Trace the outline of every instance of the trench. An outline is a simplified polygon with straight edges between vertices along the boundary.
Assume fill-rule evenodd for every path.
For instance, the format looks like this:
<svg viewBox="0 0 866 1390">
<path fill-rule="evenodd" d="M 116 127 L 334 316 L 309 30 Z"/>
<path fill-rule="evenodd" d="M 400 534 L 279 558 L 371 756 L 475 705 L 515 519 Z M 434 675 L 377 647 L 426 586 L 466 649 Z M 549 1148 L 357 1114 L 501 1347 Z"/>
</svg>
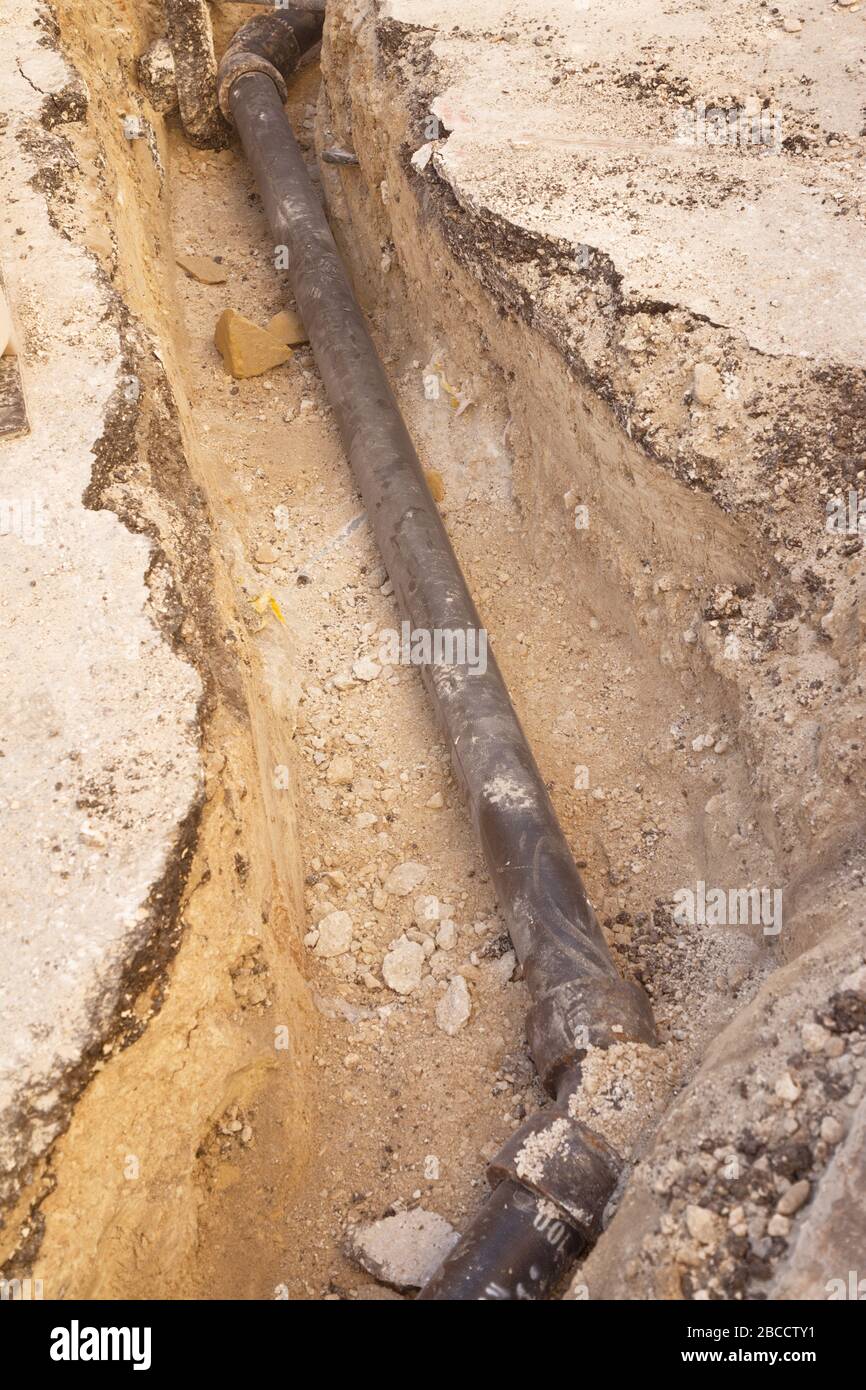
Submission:
<svg viewBox="0 0 866 1390">
<path fill-rule="evenodd" d="M 400 621 L 307 346 L 270 374 L 236 382 L 225 374 L 213 344 L 214 323 L 227 306 L 262 324 L 286 305 L 259 201 L 239 150 L 196 152 L 169 122 L 159 141 L 164 176 L 142 143 L 118 156 L 125 207 L 112 276 L 157 343 L 180 415 L 187 464 L 209 510 L 216 610 L 215 698 L 203 731 L 207 786 L 199 842 L 180 915 L 184 932 L 160 1009 L 140 1039 L 99 1071 L 54 1153 L 39 1269 L 66 1297 L 393 1298 L 345 1256 L 348 1226 L 421 1204 L 462 1227 L 482 1200 L 485 1163 L 525 1115 L 543 1104 L 522 1032 L 528 1001 L 416 670 L 381 663 L 382 636 Z M 382 167 L 391 194 L 356 168 L 322 173 L 365 311 L 424 466 L 434 474 L 442 514 L 618 965 L 650 992 L 663 1044 L 651 1064 L 621 1048 L 596 1060 L 595 1109 L 630 1153 L 639 1148 L 712 1039 L 756 990 L 775 958 L 758 931 L 704 928 L 699 945 L 670 916 L 674 888 L 700 880 L 775 883 L 780 873 L 729 684 L 679 640 L 707 593 L 755 581 L 753 538 L 705 497 L 661 471 L 631 442 L 610 411 L 530 326 L 500 316 L 488 293 L 454 261 L 439 233 L 419 219 L 403 173 Z M 91 121 L 113 140 L 111 92 L 72 0 L 59 6 L 64 44 L 91 86 Z M 403 932 L 429 953 L 421 985 L 403 997 L 383 985 L 382 957 Z M 331 121 L 314 64 L 294 83 L 288 111 L 312 162 L 315 119 Z M 437 1026 L 435 1006 L 453 971 L 465 976 L 473 1002 L 469 1023 L 452 1037 Z M 315 951 L 316 924 L 338 909 L 353 918 L 352 949 L 328 960 Z M 203 285 L 176 267 L 180 253 L 217 257 L 227 283 Z M 390 870 L 407 861 L 424 865 L 425 880 L 405 899 L 381 891 Z M 119 34 L 127 63 L 144 36 L 127 25 Z"/>
</svg>

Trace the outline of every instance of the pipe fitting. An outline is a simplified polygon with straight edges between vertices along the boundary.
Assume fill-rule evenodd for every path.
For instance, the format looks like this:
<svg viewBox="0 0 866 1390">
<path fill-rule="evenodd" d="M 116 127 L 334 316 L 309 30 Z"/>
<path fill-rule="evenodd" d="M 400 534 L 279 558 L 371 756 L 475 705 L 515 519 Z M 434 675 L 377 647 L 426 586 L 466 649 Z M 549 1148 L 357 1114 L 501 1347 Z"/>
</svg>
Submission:
<svg viewBox="0 0 866 1390">
<path fill-rule="evenodd" d="M 505 1179 L 510 1179 L 552 1203 L 575 1230 L 585 1245 L 594 1242 L 601 1231 L 603 1213 L 617 1185 L 623 1166 L 623 1159 L 602 1136 L 569 1115 L 566 1105 L 556 1104 L 532 1115 L 510 1136 L 488 1168 L 487 1175 L 492 1188 Z"/>
<path fill-rule="evenodd" d="M 221 60 L 217 76 L 218 105 L 226 121 L 233 125 L 230 100 L 231 88 L 240 77 L 253 73 L 261 73 L 273 81 L 283 105 L 288 97 L 287 79 L 295 72 L 302 54 L 320 40 L 324 19 L 322 12 L 290 8 L 255 17 L 239 29 L 232 39 Z"/>
</svg>

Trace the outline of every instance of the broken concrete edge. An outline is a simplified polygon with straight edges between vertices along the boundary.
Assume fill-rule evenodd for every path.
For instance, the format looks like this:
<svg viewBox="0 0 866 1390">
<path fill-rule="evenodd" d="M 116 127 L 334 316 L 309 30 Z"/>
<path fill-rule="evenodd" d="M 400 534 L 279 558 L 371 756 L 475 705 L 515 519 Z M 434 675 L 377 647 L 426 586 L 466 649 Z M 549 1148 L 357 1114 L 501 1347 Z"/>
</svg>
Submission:
<svg viewBox="0 0 866 1390">
<path fill-rule="evenodd" d="M 485 288 L 504 313 L 525 323 L 550 343 L 578 382 L 589 386 L 611 409 L 619 425 L 647 455 L 692 489 L 706 492 L 724 512 L 756 511 L 747 491 L 734 493 L 725 477 L 715 473 L 682 435 L 668 439 L 642 422 L 623 376 L 613 361 L 615 351 L 639 317 L 677 316 L 685 336 L 694 325 L 707 325 L 737 344 L 738 351 L 760 370 L 783 361 L 791 377 L 783 388 L 767 388 L 767 412 L 774 420 L 764 433 L 767 459 L 805 453 L 822 458 L 821 446 L 836 454 L 828 470 L 842 489 L 848 485 L 853 455 L 866 453 L 866 371 L 840 363 L 814 362 L 798 354 L 774 355 L 750 344 L 740 331 L 689 306 L 624 291 L 623 276 L 607 253 L 596 247 L 577 248 L 560 238 L 529 229 L 461 193 L 436 153 L 420 169 L 412 157 L 428 141 L 425 131 L 443 85 L 437 80 L 438 60 L 434 47 L 439 32 L 384 14 L 381 0 L 369 0 L 362 23 L 352 22 L 352 42 L 361 42 L 365 28 L 370 30 L 379 65 L 403 101 L 414 136 L 396 151 L 403 171 L 425 219 L 435 224 L 454 258 Z M 535 303 L 539 297 L 522 268 L 563 276 L 581 293 L 598 291 L 601 307 L 596 322 L 605 336 L 605 349 L 591 364 L 574 337 L 574 322 L 559 307 Z M 346 20 L 335 6 L 326 31 L 326 48 L 334 43 L 337 24 Z M 440 144 L 447 147 L 449 131 L 444 130 Z"/>
<path fill-rule="evenodd" d="M 853 1155 L 866 1113 L 861 1045 L 860 1078 L 846 1095 L 854 1098 L 853 1108 L 836 1095 L 836 1107 L 848 1108 L 850 1131 L 837 1147 L 819 1137 L 818 1112 L 835 1108 L 819 1078 L 827 1069 L 826 1046 L 805 1048 L 801 1037 L 816 1015 L 834 1023 L 835 1032 L 819 1024 L 817 1033 L 844 1040 L 859 1030 L 841 1011 L 850 992 L 843 985 L 854 973 L 863 978 L 857 996 L 861 1035 L 866 1021 L 866 972 L 863 940 L 856 930 L 841 930 L 772 975 L 711 1045 L 702 1063 L 652 1134 L 646 1136 L 620 1203 L 601 1238 L 574 1278 L 569 1298 L 616 1299 L 716 1297 L 827 1298 L 826 1280 L 847 1275 L 851 1247 L 862 1250 L 866 1232 L 866 1213 L 861 1199 L 850 1201 L 822 1231 L 822 1261 L 816 1258 L 816 1221 L 809 1219 L 813 1209 L 825 1212 L 856 1185 L 851 1172 L 863 1163 Z M 785 1239 L 772 1237 L 761 1254 L 741 1250 L 742 1231 L 732 1229 L 731 1214 L 749 1205 L 748 1189 L 757 1180 L 769 1212 L 777 1206 L 777 1191 L 767 1179 L 782 1171 L 800 1179 L 804 1173 L 784 1167 L 788 1149 L 803 1149 L 811 1191 Z M 730 1151 L 730 1157 L 717 1162 L 718 1144 Z M 708 1213 L 700 1228 L 694 1212 Z M 799 1121 L 792 1134 L 788 1119 Z"/>
<path fill-rule="evenodd" d="M 51 206 L 62 182 L 53 172 L 58 156 L 65 167 L 75 167 L 75 156 L 61 136 L 53 135 L 50 147 L 42 145 L 23 116 L 21 124 L 29 131 L 27 147 L 37 167 L 31 183 L 51 228 L 73 243 L 89 263 L 95 287 L 93 322 L 109 325 L 118 346 L 114 389 L 103 405 L 103 430 L 91 443 L 92 473 L 80 500 L 87 511 L 111 511 L 129 532 L 148 537 L 148 550 L 142 578 L 148 596 L 144 610 L 167 647 L 199 674 L 195 721 L 199 738 L 213 695 L 206 648 L 217 629 L 213 613 L 204 504 L 187 472 L 177 412 L 171 387 L 147 329 L 135 320 L 93 255 L 83 249 L 65 227 L 62 204 Z M 196 843 L 205 795 L 200 755 L 198 773 L 186 807 L 153 866 L 155 873 L 123 935 L 115 941 L 94 978 L 87 1004 L 88 1025 L 75 1057 L 58 1051 L 49 1074 L 39 1073 L 14 1088 L 4 1115 L 6 1158 L 0 1196 L 3 1271 L 12 1276 L 29 1268 L 40 1246 L 42 1225 L 38 1208 L 53 1187 L 52 1158 L 55 1145 L 67 1127 L 76 1101 L 108 1058 L 136 1041 L 163 1004 L 171 962 L 183 936 L 180 907 Z M 38 17 L 49 36 L 35 41 L 60 53 L 58 28 L 40 11 Z M 88 109 L 86 101 L 61 104 L 66 122 L 81 120 Z M 50 92 L 42 102 L 41 124 L 50 130 L 57 107 Z M 84 86 L 63 57 L 69 80 L 63 89 L 80 94 Z M 166 477 L 157 465 L 174 454 L 174 477 Z M 145 412 L 141 383 L 150 388 L 153 411 Z M 180 631 L 188 615 L 195 626 L 193 635 Z M 139 463 L 139 478 L 130 480 L 133 463 Z M 145 1007 L 133 1007 L 146 995 Z"/>
</svg>

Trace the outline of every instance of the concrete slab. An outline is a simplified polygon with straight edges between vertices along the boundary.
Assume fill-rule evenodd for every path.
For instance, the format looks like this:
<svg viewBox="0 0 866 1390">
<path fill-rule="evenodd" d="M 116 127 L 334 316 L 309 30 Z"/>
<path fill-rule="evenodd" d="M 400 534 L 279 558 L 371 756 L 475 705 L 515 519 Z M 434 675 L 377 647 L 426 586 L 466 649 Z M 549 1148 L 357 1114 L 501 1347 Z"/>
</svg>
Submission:
<svg viewBox="0 0 866 1390">
<path fill-rule="evenodd" d="M 171 648 L 157 626 L 147 576 L 153 548 L 146 536 L 132 533 L 112 512 L 91 510 L 83 500 L 94 465 L 94 448 L 108 443 L 108 423 L 125 403 L 134 407 L 137 380 L 126 377 L 112 305 L 113 291 L 92 257 L 59 231 L 49 206 L 51 182 L 39 164 L 46 148 L 45 102 L 69 83 L 69 74 L 40 23 L 40 6 L 26 0 L 0 17 L 0 50 L 19 59 L 2 63 L 0 101 L 6 115 L 0 155 L 4 191 L 0 219 L 6 287 L 18 337 L 19 363 L 30 408 L 31 433 L 0 445 L 0 557 L 3 637 L 0 802 L 3 827 L 0 878 L 0 1202 L 14 1197 L 17 1184 L 66 1122 L 69 1106 L 99 1051 L 131 963 L 161 914 L 153 895 L 173 860 L 182 823 L 196 803 L 200 785 L 197 722 L 200 681 L 197 672 Z"/>
<path fill-rule="evenodd" d="M 595 0 L 528 0 L 516 10 L 504 0 L 445 0 L 433 10 L 421 0 L 387 0 L 379 12 L 396 23 L 421 27 L 436 59 L 438 94 L 431 106 L 444 128 L 432 159 L 464 208 L 487 210 L 519 228 L 555 239 L 578 256 L 599 252 L 611 261 L 627 301 L 680 306 L 741 333 L 750 345 L 766 354 L 794 354 L 859 367 L 866 348 L 866 289 L 862 274 L 864 251 L 862 94 L 866 11 L 813 1 L 773 8 L 745 2 L 721 7 L 704 0 L 635 0 L 624 8 Z M 804 22 L 797 32 L 787 32 L 783 22 L 795 15 Z"/>
</svg>

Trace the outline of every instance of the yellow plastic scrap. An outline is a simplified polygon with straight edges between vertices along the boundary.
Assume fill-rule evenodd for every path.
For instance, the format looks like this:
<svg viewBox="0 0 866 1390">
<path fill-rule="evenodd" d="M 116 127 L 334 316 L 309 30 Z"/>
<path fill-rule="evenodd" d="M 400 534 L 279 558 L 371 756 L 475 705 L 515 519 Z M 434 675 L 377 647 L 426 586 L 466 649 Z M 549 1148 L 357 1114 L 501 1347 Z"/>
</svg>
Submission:
<svg viewBox="0 0 866 1390">
<path fill-rule="evenodd" d="M 282 626 L 286 624 L 278 602 L 274 596 L 268 593 L 262 593 L 250 601 L 256 612 L 265 617 L 270 609 Z"/>
</svg>

